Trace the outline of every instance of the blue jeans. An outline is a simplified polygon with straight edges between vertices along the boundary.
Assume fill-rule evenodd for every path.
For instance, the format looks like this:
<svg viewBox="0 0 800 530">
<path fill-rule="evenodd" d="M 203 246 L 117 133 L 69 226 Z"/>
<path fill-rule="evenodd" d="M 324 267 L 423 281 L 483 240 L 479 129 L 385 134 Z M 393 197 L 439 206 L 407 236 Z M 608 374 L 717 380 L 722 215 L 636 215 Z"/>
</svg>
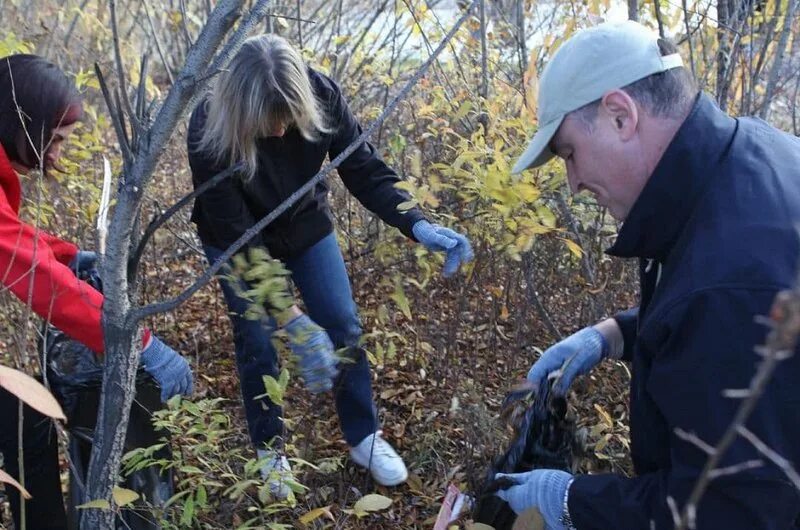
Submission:
<svg viewBox="0 0 800 530">
<path fill-rule="evenodd" d="M 310 318 L 325 329 L 337 349 L 345 347 L 352 362 L 339 363 L 340 374 L 334 382 L 335 403 L 343 433 L 348 444 L 354 446 L 377 429 L 377 418 L 372 396 L 370 371 L 364 350 L 360 347 L 361 325 L 344 262 L 333 232 L 298 256 L 284 262 L 300 292 Z M 226 278 L 220 277 L 220 283 L 228 308 L 233 328 L 236 358 L 245 410 L 251 439 L 256 447 L 281 441 L 272 439 L 283 436 L 282 410 L 265 396 L 265 390 L 262 375 L 270 375 L 277 378 L 279 374 L 279 362 L 270 336 L 277 327 L 273 318 L 267 321 L 251 320 L 244 318 L 249 302 L 238 296 Z M 206 256 L 212 264 L 224 251 L 205 245 Z M 242 288 L 247 288 L 246 284 L 240 280 Z"/>
</svg>

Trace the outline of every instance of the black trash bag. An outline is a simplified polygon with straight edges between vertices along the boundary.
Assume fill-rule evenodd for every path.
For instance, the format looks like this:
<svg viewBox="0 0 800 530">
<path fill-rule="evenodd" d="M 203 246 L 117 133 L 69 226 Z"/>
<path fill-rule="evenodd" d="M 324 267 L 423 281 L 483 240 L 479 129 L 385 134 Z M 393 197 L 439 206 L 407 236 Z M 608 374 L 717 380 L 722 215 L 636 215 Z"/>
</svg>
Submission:
<svg viewBox="0 0 800 530">
<path fill-rule="evenodd" d="M 496 473 L 520 473 L 538 469 L 554 469 L 572 472 L 574 455 L 580 448 L 573 420 L 567 417 L 567 403 L 565 398 L 550 396 L 549 385 L 537 395 L 529 383 L 511 392 L 504 400 L 501 416 L 514 430 L 514 437 L 507 451 L 495 460 L 489 470 L 478 494 L 473 514 L 474 521 L 489 525 L 498 530 L 511 530 L 517 517 L 507 502 L 496 496 L 496 492 L 511 485 L 507 479 L 495 480 Z"/>
<path fill-rule="evenodd" d="M 79 529 L 81 511 L 75 507 L 83 502 L 97 412 L 99 407 L 103 367 L 102 361 L 86 346 L 71 339 L 53 326 L 44 325 L 39 350 L 50 388 L 65 412 L 70 438 L 68 450 L 71 463 L 67 512 L 70 529 Z M 161 528 L 144 502 L 151 506 L 163 506 L 174 494 L 173 470 L 162 471 L 153 466 L 135 472 L 126 477 L 121 487 L 136 491 L 141 498 L 121 512 L 116 524 L 117 529 L 156 530 Z M 154 428 L 151 421 L 152 413 L 162 408 L 159 386 L 141 367 L 136 375 L 136 396 L 131 409 L 125 444 L 125 452 L 138 448 L 150 447 L 168 440 L 168 433 Z M 169 445 L 154 453 L 154 458 L 171 458 Z"/>
</svg>

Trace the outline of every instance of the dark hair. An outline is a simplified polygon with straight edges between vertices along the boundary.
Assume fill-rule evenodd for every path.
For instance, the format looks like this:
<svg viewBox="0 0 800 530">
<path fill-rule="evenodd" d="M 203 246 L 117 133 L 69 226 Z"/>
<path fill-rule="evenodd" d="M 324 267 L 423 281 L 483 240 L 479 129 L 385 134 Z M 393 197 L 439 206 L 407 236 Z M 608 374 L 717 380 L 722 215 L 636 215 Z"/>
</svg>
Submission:
<svg viewBox="0 0 800 530">
<path fill-rule="evenodd" d="M 648 76 L 622 88 L 627 94 L 644 108 L 652 116 L 664 118 L 678 118 L 685 115 L 694 102 L 698 89 L 695 79 L 689 70 L 683 66 Z M 584 124 L 591 128 L 597 115 L 600 100 L 596 100 L 574 111 Z M 667 39 L 659 39 L 658 44 L 662 57 L 678 52 L 677 46 Z"/>
<path fill-rule="evenodd" d="M 10 159 L 29 167 L 36 167 L 38 163 L 37 151 L 48 146 L 52 138 L 52 129 L 72 124 L 80 119 L 82 115 L 81 97 L 70 79 L 54 64 L 37 55 L 17 54 L 0 58 L 0 143 Z M 26 130 L 31 140 L 26 138 Z"/>
</svg>

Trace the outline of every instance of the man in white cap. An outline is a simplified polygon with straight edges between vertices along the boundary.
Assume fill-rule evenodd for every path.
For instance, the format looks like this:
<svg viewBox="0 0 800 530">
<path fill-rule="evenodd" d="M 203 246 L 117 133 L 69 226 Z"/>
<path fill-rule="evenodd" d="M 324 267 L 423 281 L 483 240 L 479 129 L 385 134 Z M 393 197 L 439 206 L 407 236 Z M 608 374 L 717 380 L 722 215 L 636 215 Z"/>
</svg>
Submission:
<svg viewBox="0 0 800 530">
<path fill-rule="evenodd" d="M 776 293 L 793 285 L 800 249 L 795 225 L 800 218 L 800 141 L 754 118 L 731 118 L 698 90 L 675 47 L 636 22 L 606 23 L 579 32 L 562 45 L 542 73 L 539 95 L 539 129 L 513 171 L 540 166 L 555 156 L 564 159 L 572 192 L 587 190 L 623 224 L 609 254 L 640 259 L 641 299 L 638 307 L 583 329 L 545 351 L 529 371 L 528 380 L 539 386 L 562 367 L 553 393 L 565 395 L 572 380 L 608 357 L 633 362 L 630 398 L 631 451 L 636 477 L 611 474 L 575 475 L 555 470 L 539 470 L 509 476 L 515 485 L 498 493 L 518 513 L 534 507 L 543 515 L 548 529 L 672 529 L 675 525 L 671 505 L 683 508 L 708 458 L 708 446 L 687 442 L 676 434 L 678 429 L 693 433 L 710 446 L 717 444 L 742 401 L 726 390 L 748 388 L 759 360 L 753 348 L 764 340 L 767 329 L 754 321 L 754 316 L 767 314 Z M 786 529 L 798 527 L 800 496 L 786 475 L 749 441 L 756 437 L 789 462 L 800 463 L 800 355 L 794 354 L 780 365 L 743 429 L 723 457 L 696 511 L 695 529 Z"/>
</svg>

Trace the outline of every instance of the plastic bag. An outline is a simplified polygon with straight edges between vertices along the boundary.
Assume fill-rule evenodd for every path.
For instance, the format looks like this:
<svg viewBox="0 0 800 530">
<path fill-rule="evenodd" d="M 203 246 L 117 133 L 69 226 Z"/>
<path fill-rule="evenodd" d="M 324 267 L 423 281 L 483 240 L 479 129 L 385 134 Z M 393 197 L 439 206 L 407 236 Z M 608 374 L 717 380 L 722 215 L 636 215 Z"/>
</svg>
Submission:
<svg viewBox="0 0 800 530">
<path fill-rule="evenodd" d="M 83 502 L 94 431 L 100 401 L 103 370 L 103 360 L 84 345 L 71 339 L 53 326 L 44 325 L 39 351 L 50 388 L 65 412 L 70 438 L 68 450 L 71 463 L 67 512 L 70 530 L 79 528 L 81 511 L 75 507 Z M 130 413 L 124 452 L 155 445 L 168 439 L 168 433 L 154 429 L 151 420 L 152 413 L 162 408 L 159 389 L 155 381 L 140 366 L 136 378 L 136 395 Z M 126 476 L 121 486 L 136 492 L 150 505 L 162 507 L 175 492 L 172 470 L 161 472 L 155 467 L 149 467 Z M 161 527 L 151 516 L 149 508 L 142 505 L 140 500 L 123 510 L 117 520 L 116 528 L 138 530 L 155 530 Z M 169 445 L 155 453 L 157 458 L 171 459 Z M 87 278 L 88 283 L 96 288 L 100 285 Z"/>
<path fill-rule="evenodd" d="M 505 479 L 495 480 L 496 473 L 520 473 L 538 469 L 556 469 L 572 472 L 574 456 L 580 445 L 576 436 L 574 421 L 567 417 L 567 403 L 564 397 L 551 397 L 548 386 L 536 396 L 531 385 L 527 385 L 511 392 L 504 400 L 501 415 L 514 429 L 514 436 L 506 452 L 496 459 L 488 471 L 472 515 L 475 521 L 492 526 L 496 530 L 511 530 L 517 517 L 507 502 L 494 495 L 496 491 L 510 486 Z"/>
</svg>

